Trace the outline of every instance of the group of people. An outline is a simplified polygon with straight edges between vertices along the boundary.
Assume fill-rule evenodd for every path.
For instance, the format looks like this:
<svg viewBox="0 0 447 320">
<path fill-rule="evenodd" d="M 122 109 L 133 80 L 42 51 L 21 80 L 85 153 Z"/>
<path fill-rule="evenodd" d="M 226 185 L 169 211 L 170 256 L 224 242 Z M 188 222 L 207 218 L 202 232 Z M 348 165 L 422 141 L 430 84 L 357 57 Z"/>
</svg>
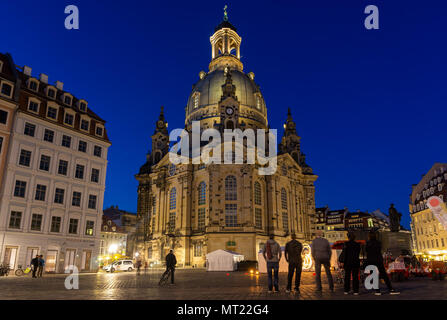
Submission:
<svg viewBox="0 0 447 320">
<path fill-rule="evenodd" d="M 45 264 L 45 260 L 43 259 L 43 255 L 36 255 L 36 257 L 31 260 L 32 273 L 32 277 L 35 278 L 40 278 L 42 277 Z"/>
<path fill-rule="evenodd" d="M 351 233 L 348 237 L 349 241 L 346 242 L 339 258 L 340 267 L 344 268 L 345 272 L 344 285 L 344 293 L 348 295 L 350 291 L 351 275 L 353 284 L 353 295 L 359 295 L 360 248 L 360 244 L 355 241 L 355 235 Z M 331 272 L 331 263 L 332 249 L 327 239 L 323 238 L 323 234 L 321 230 L 317 230 L 316 238 L 312 242 L 311 247 L 312 257 L 314 261 L 316 281 L 316 288 L 318 292 L 322 292 L 321 275 L 321 267 L 324 266 L 329 286 L 329 291 L 334 292 L 334 283 Z M 303 261 L 302 256 L 303 246 L 300 242 L 296 240 L 296 234 L 291 235 L 292 240 L 286 244 L 284 253 L 286 261 L 288 262 L 288 272 L 286 292 L 289 293 L 292 291 L 292 281 L 295 273 L 295 284 L 294 291 L 299 294 L 300 281 Z M 274 288 L 276 292 L 279 292 L 279 263 L 282 257 L 281 247 L 274 239 L 274 235 L 270 235 L 270 239 L 265 244 L 262 252 L 267 264 L 268 284 L 268 292 L 272 293 Z M 379 277 L 384 279 L 390 294 L 399 294 L 399 292 L 393 289 L 384 267 L 383 259 L 381 251 L 381 244 L 376 238 L 376 233 L 370 233 L 369 240 L 366 244 L 366 265 L 372 265 L 376 266 L 379 272 Z M 380 289 L 376 289 L 374 294 L 381 295 Z"/>
</svg>

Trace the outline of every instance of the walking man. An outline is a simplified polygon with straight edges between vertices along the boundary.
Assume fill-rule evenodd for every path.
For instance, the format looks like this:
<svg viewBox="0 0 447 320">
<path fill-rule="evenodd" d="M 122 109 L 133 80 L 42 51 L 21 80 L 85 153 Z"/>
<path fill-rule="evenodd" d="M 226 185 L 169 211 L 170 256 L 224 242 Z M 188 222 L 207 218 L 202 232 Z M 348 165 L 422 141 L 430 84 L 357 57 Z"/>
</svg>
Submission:
<svg viewBox="0 0 447 320">
<path fill-rule="evenodd" d="M 33 278 L 37 278 L 36 274 L 39 264 L 39 255 L 35 255 L 37 256 L 31 260 L 31 265 L 33 270 L 32 271 L 32 276 Z"/>
<path fill-rule="evenodd" d="M 43 255 L 40 255 L 39 257 L 38 264 L 39 262 L 38 266 L 37 277 L 40 277 L 41 279 L 42 276 L 45 264 L 45 260 L 43 259 Z"/>
<path fill-rule="evenodd" d="M 280 245 L 274 240 L 274 236 L 275 235 L 271 234 L 269 239 L 264 246 L 263 251 L 263 256 L 265 260 L 267 265 L 268 283 L 268 292 L 271 293 L 273 292 L 273 284 L 276 292 L 279 292 L 278 276 L 279 270 L 279 262 L 282 255 Z M 272 280 L 272 271 L 274 274 L 274 280 Z"/>
<path fill-rule="evenodd" d="M 174 285 L 174 278 L 175 268 L 177 261 L 172 249 L 171 249 L 169 253 L 166 257 L 166 264 L 167 270 L 170 270 L 171 272 L 171 285 Z"/>
<path fill-rule="evenodd" d="M 328 240 L 322 237 L 322 231 L 318 229 L 316 233 L 317 237 L 312 242 L 311 246 L 312 256 L 315 264 L 316 280 L 317 291 L 322 292 L 321 277 L 321 266 L 324 266 L 328 281 L 330 291 L 333 292 L 334 290 L 334 285 L 333 280 L 330 269 L 330 260 L 332 253 L 332 251 Z"/>
<path fill-rule="evenodd" d="M 303 247 L 301 243 L 296 240 L 296 235 L 294 232 L 291 236 L 292 240 L 287 243 L 285 249 L 285 260 L 289 263 L 288 276 L 288 281 L 286 291 L 287 293 L 291 292 L 291 285 L 294 274 L 296 270 L 295 281 L 295 287 L 294 289 L 296 293 L 299 293 L 300 281 L 302 269 L 302 257 L 301 255 Z"/>
<path fill-rule="evenodd" d="M 360 261 L 359 257 L 360 253 L 360 244 L 355 241 L 355 236 L 353 233 L 349 233 L 348 236 L 349 241 L 345 243 L 341 254 L 339 258 L 340 266 L 345 269 L 344 286 L 344 293 L 345 295 L 349 294 L 350 288 L 350 284 L 351 276 L 352 274 L 353 292 L 354 295 L 359 295 L 359 275 Z"/>
<path fill-rule="evenodd" d="M 381 242 L 377 240 L 376 233 L 372 231 L 369 235 L 369 241 L 366 243 L 367 265 L 375 265 L 379 272 L 379 277 L 383 279 L 391 295 L 396 295 L 401 293 L 392 288 L 392 286 L 385 269 L 384 266 L 383 258 L 381 250 Z M 381 295 L 380 288 L 375 290 L 375 295 Z"/>
</svg>

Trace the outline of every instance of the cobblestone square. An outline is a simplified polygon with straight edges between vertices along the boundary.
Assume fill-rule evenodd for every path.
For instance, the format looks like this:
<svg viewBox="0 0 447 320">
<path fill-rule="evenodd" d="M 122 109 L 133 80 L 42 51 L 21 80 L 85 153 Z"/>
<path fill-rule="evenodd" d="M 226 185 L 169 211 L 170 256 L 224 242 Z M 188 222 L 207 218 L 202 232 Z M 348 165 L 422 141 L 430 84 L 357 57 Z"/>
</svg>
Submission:
<svg viewBox="0 0 447 320">
<path fill-rule="evenodd" d="M 0 300 L 28 300 L 32 299 L 65 300 L 151 300 L 155 299 L 170 300 L 314 300 L 426 300 L 430 299 L 441 300 L 447 299 L 447 281 L 433 281 L 429 278 L 414 278 L 407 281 L 394 284 L 395 288 L 401 291 L 401 295 L 391 296 L 386 293 L 385 286 L 381 284 L 384 295 L 375 297 L 370 291 L 361 288 L 360 296 L 344 295 L 342 286 L 338 283 L 334 293 L 329 292 L 324 276 L 323 279 L 323 293 L 317 293 L 315 289 L 314 278 L 312 272 L 303 272 L 300 294 L 289 294 L 285 292 L 287 274 L 280 273 L 280 292 L 271 294 L 267 292 L 267 277 L 264 273 L 258 276 L 247 274 L 243 272 L 207 272 L 203 270 L 180 269 L 176 271 L 175 278 L 176 284 L 172 286 L 158 287 L 158 281 L 163 270 L 152 270 L 138 275 L 134 272 L 106 273 L 102 272 L 79 275 L 79 290 L 67 290 L 64 285 L 66 274 L 46 275 L 42 278 L 34 279 L 29 276 L 20 277 L 10 276 L 0 278 Z"/>
</svg>

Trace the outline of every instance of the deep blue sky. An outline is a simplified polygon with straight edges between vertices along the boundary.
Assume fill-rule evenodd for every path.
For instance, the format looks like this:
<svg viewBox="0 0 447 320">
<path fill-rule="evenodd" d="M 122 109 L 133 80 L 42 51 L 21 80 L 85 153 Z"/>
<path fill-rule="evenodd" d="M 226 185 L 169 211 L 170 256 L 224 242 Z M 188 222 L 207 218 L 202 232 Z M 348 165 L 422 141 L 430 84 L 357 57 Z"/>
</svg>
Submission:
<svg viewBox="0 0 447 320">
<path fill-rule="evenodd" d="M 340 208 L 387 211 L 392 201 L 404 215 L 404 225 L 409 226 L 408 204 L 411 187 L 434 163 L 446 161 L 446 99 L 447 51 L 445 18 L 446 4 L 441 1 L 385 1 L 377 0 L 321 1 L 177 1 L 27 1 L 3 0 L 0 4 L 1 52 L 11 52 L 17 65 L 29 65 L 36 76 L 41 72 L 49 75 L 50 83 L 59 80 L 65 83 L 65 89 L 88 101 L 91 108 L 108 122 L 106 126 L 113 144 L 109 151 L 105 208 L 113 204 L 135 212 L 137 183 L 133 176 L 144 162 L 160 106 L 164 104 L 170 129 L 183 127 L 185 105 L 193 83 L 197 81 L 199 71 L 207 69 L 211 53 L 209 37 L 222 18 L 222 7 L 229 4 L 229 19 L 237 28 L 242 40 L 242 59 L 246 72 L 253 71 L 266 100 L 271 127 L 281 129 L 289 106 L 292 110 L 308 161 L 319 178 L 316 184 L 316 205 Z M 378 5 L 380 12 L 380 30 L 366 30 L 363 25 L 365 7 L 370 4 Z M 70 4 L 78 5 L 80 12 L 80 31 L 66 30 L 64 8 Z"/>
</svg>

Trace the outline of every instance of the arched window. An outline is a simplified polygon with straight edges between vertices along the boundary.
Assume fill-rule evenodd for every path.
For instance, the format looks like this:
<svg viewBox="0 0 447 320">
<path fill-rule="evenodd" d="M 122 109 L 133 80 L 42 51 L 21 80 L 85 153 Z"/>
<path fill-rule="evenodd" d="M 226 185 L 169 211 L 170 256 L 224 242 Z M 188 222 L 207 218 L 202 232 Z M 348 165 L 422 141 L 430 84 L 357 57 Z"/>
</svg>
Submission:
<svg viewBox="0 0 447 320">
<path fill-rule="evenodd" d="M 285 188 L 282 188 L 281 191 L 281 201 L 282 209 L 283 209 L 287 210 L 288 206 L 287 205 L 287 194 Z"/>
<path fill-rule="evenodd" d="M 261 205 L 262 203 L 262 199 L 261 186 L 259 182 L 255 182 L 254 187 L 254 199 L 255 205 Z"/>
<path fill-rule="evenodd" d="M 233 176 L 227 176 L 225 180 L 225 200 L 237 200 L 237 181 L 235 177 Z"/>
<path fill-rule="evenodd" d="M 175 210 L 176 208 L 176 188 L 172 188 L 170 192 L 170 210 Z"/>
<path fill-rule="evenodd" d="M 201 182 L 199 185 L 198 201 L 198 205 L 204 205 L 206 202 L 206 184 L 205 182 Z"/>
</svg>

